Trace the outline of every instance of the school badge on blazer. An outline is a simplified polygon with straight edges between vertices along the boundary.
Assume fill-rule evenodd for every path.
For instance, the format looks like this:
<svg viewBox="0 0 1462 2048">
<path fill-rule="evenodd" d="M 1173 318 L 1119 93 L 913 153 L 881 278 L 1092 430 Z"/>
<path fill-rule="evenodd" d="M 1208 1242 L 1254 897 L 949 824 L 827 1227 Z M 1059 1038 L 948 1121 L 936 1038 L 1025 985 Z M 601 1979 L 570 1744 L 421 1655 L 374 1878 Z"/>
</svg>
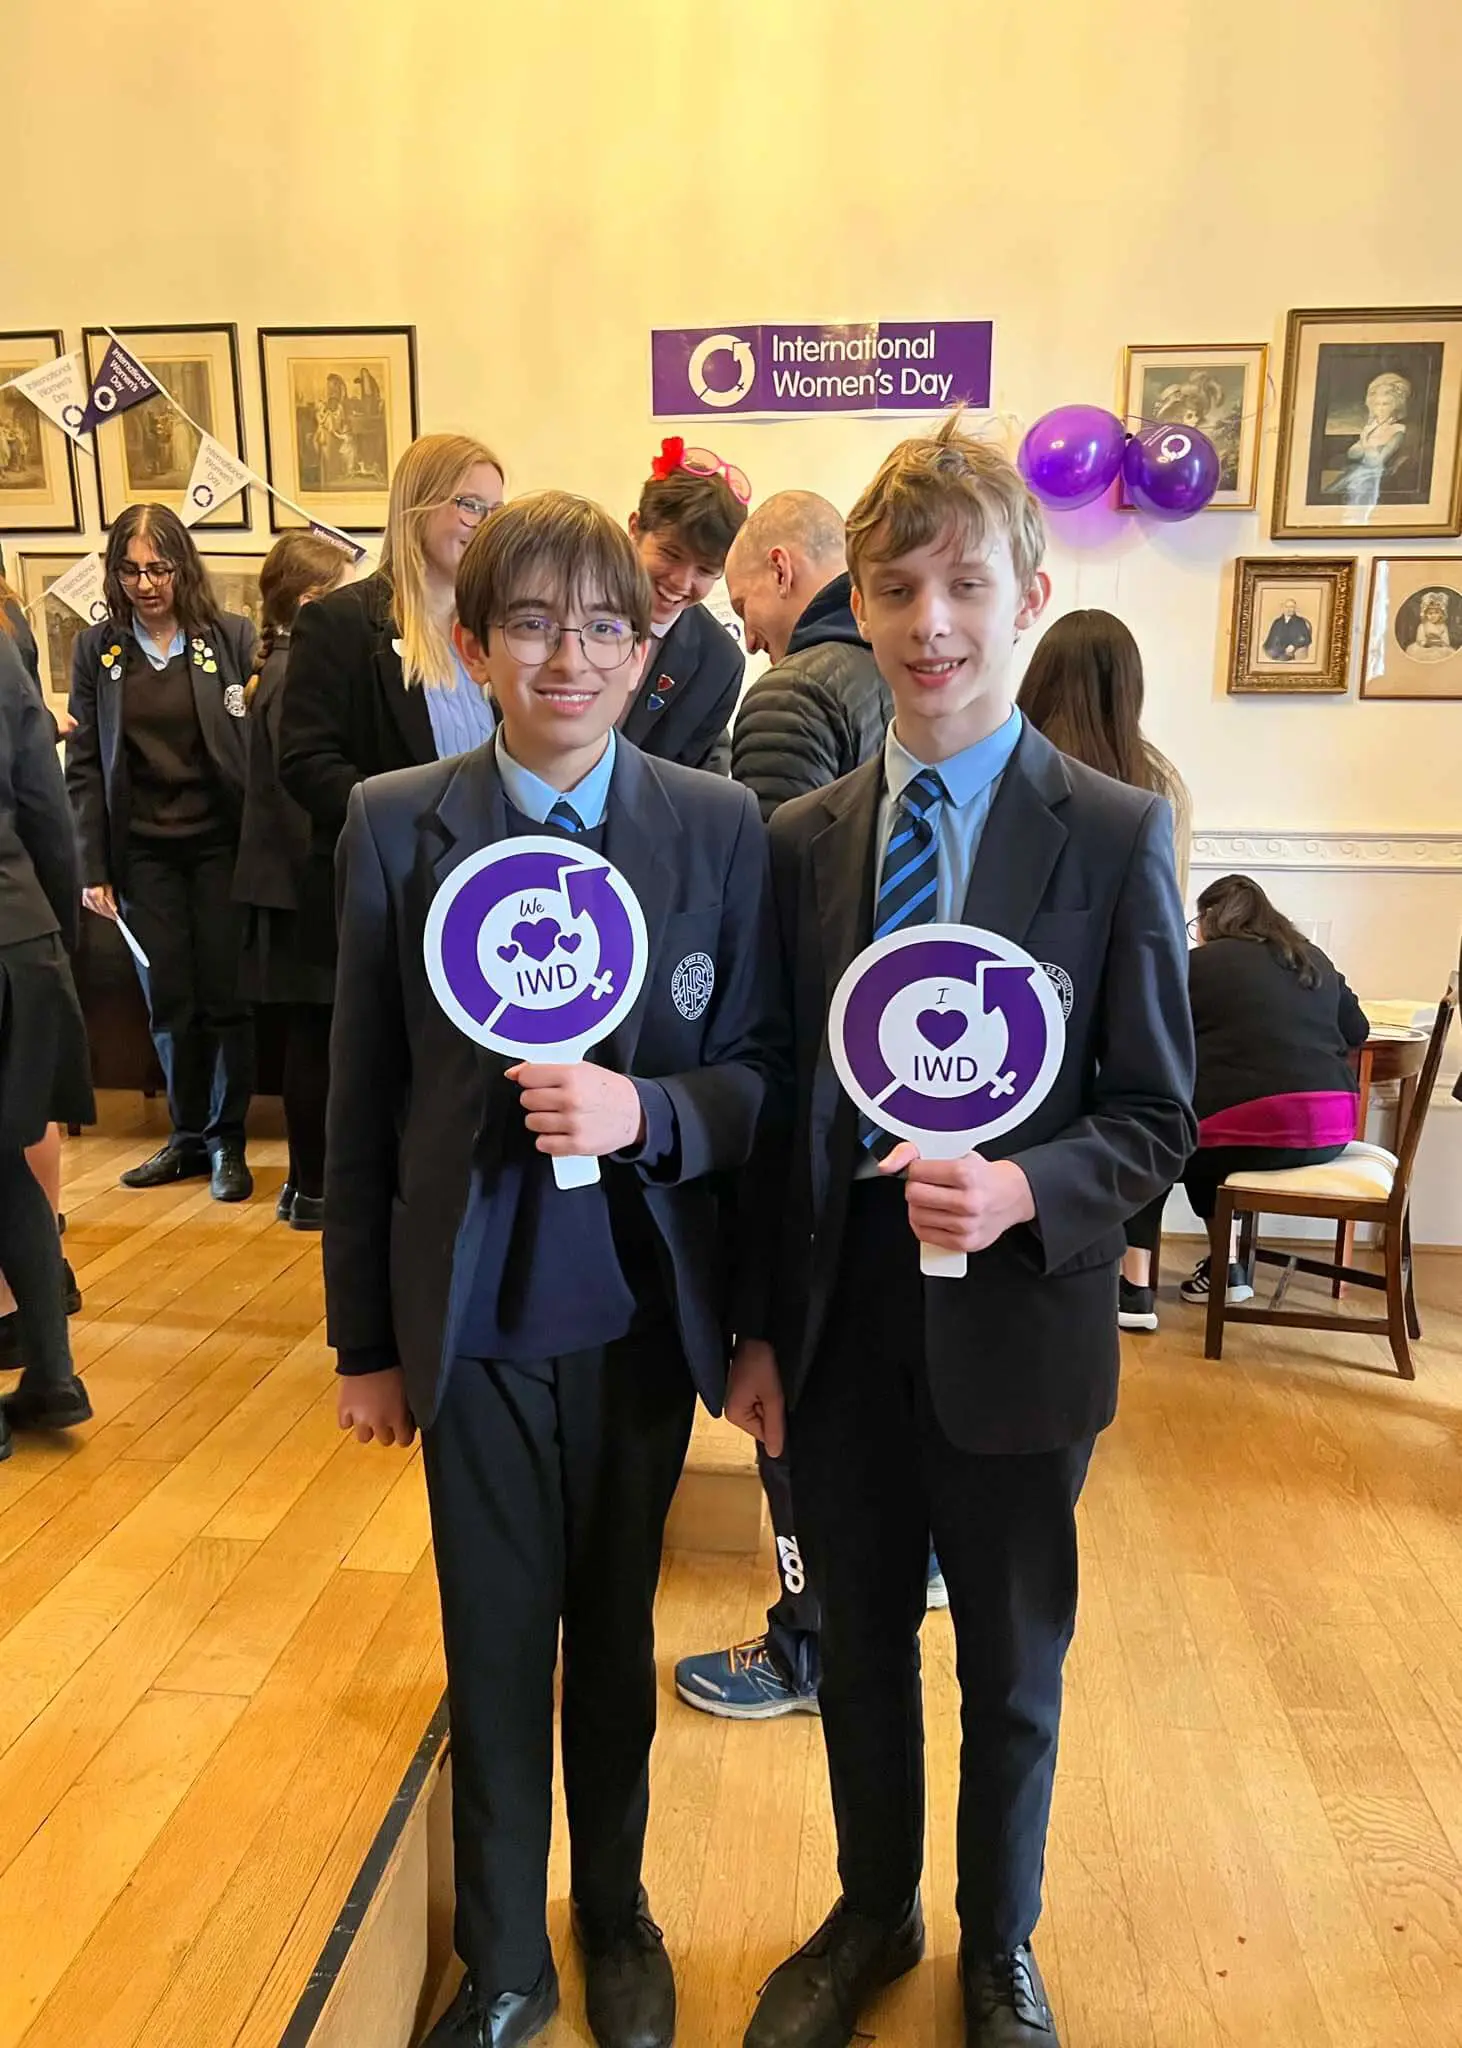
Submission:
<svg viewBox="0 0 1462 2048">
<path fill-rule="evenodd" d="M 677 1011 L 687 1022 L 699 1021 L 708 1007 L 715 987 L 715 967 L 709 955 L 698 951 L 681 960 L 671 976 L 671 995 Z"/>
</svg>

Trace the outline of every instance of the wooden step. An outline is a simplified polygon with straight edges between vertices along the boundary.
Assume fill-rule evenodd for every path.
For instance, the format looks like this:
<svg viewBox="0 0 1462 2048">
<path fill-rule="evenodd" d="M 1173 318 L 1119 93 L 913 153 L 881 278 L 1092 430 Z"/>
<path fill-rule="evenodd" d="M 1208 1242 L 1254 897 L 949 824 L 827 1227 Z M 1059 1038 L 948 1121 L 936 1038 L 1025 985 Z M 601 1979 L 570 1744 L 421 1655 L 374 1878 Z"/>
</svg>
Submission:
<svg viewBox="0 0 1462 2048">
<path fill-rule="evenodd" d="M 712 1417 L 698 1403 L 689 1452 L 667 1523 L 666 1546 L 670 1549 L 745 1555 L 756 1553 L 761 1540 L 764 1498 L 757 1469 L 754 1440 L 725 1421 Z"/>
</svg>

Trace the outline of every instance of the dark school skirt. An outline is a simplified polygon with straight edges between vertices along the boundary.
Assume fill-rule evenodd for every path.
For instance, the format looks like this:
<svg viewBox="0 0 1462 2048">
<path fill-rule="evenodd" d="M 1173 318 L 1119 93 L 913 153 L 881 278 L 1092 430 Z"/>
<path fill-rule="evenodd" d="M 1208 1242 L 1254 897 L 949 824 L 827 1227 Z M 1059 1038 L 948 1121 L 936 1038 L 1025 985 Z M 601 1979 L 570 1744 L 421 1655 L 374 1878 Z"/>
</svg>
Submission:
<svg viewBox="0 0 1462 2048">
<path fill-rule="evenodd" d="M 69 963 L 59 935 L 53 934 L 0 947 L 0 1149 L 11 1152 L 38 1142 L 49 1123 L 88 1124 L 96 1121 L 86 1030 Z"/>
</svg>

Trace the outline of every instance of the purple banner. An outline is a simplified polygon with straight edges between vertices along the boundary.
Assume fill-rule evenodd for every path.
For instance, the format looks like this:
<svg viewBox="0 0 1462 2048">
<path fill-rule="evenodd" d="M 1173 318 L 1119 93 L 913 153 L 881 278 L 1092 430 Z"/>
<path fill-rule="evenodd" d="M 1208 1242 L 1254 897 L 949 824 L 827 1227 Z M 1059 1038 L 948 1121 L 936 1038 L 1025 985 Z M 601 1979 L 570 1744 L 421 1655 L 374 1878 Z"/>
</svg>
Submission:
<svg viewBox="0 0 1462 2048">
<path fill-rule="evenodd" d="M 93 383 L 85 412 L 77 432 L 91 431 L 103 420 L 124 411 L 156 394 L 159 387 L 140 363 L 116 341 L 110 341 L 99 371 Z"/>
<path fill-rule="evenodd" d="M 928 413 L 962 400 L 983 408 L 990 400 L 993 323 L 987 321 L 778 324 L 651 331 L 652 415 L 657 418 L 771 417 L 828 413 Z"/>
</svg>

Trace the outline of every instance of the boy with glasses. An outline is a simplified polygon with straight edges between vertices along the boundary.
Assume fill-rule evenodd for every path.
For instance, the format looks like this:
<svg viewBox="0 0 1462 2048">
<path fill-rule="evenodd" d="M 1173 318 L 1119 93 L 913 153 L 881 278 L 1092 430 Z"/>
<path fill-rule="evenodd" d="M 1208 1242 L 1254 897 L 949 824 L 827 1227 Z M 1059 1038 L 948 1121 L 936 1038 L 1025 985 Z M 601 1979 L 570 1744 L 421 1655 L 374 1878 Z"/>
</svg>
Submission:
<svg viewBox="0 0 1462 2048">
<path fill-rule="evenodd" d="M 732 1178 L 749 1157 L 771 1067 L 774 982 L 764 834 L 753 798 L 736 786 L 643 756 L 614 732 L 644 661 L 653 600 L 630 539 L 598 507 L 557 492 L 511 502 L 476 532 L 458 573 L 458 646 L 470 674 L 492 693 L 502 720 L 492 742 L 457 760 L 386 776 L 354 789 L 342 844 L 340 952 L 326 1181 L 325 1261 L 330 1333 L 342 1375 L 340 1419 L 363 1439 L 403 1444 L 421 1427 L 447 1650 L 453 1750 L 458 1947 L 469 1975 L 430 2048 L 515 2048 L 548 2025 L 559 1994 L 544 1921 L 552 1787 L 554 1669 L 562 1628 L 562 1740 L 576 1934 L 586 1963 L 588 2021 L 600 2048 L 669 2048 L 676 2014 L 672 1972 L 640 1882 L 656 1689 L 651 1616 L 664 1526 L 688 1439 L 696 1393 L 720 1410 L 730 1315 L 724 1282 Z M 634 1010 L 588 1063 L 510 1063 L 461 1036 L 432 995 L 422 955 L 431 900 L 456 867 L 481 849 L 523 834 L 558 836 L 606 855 L 637 895 L 649 934 L 647 979 Z M 594 1186 L 557 1188 L 551 1159 L 591 1155 L 604 1163 Z"/>
</svg>

